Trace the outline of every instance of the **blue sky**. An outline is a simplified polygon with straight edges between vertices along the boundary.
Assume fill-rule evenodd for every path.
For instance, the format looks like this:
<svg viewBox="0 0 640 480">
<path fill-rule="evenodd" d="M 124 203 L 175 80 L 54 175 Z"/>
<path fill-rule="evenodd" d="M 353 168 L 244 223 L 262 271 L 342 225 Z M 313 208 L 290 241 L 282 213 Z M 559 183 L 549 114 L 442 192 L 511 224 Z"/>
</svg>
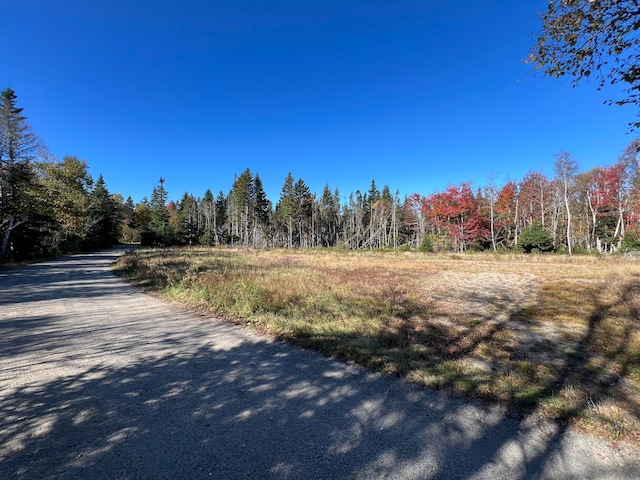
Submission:
<svg viewBox="0 0 640 480">
<path fill-rule="evenodd" d="M 491 177 L 498 184 L 521 179 L 530 169 L 553 175 L 554 154 L 570 151 L 582 170 L 613 163 L 633 137 L 627 125 L 636 119 L 634 108 L 604 105 L 605 100 L 619 95 L 610 89 L 599 93 L 592 82 L 573 89 L 569 79 L 556 80 L 534 73 L 524 63 L 547 2 L 503 0 L 384 1 L 200 0 L 56 0 L 0 0 L 0 88 L 13 87 L 31 125 L 57 159 L 71 154 L 87 161 L 95 179 L 102 172 L 110 190 L 139 201 L 150 194 L 162 175 L 171 199 L 179 199 L 185 191 L 201 197 L 207 188 L 227 193 L 235 176 L 247 168 L 261 176 L 269 198 L 276 203 L 287 172 L 303 180 L 319 195 L 326 182 L 344 197 L 356 190 L 367 191 L 372 180 L 404 195 L 442 191 L 447 185 L 470 181 L 483 186 Z"/>
</svg>

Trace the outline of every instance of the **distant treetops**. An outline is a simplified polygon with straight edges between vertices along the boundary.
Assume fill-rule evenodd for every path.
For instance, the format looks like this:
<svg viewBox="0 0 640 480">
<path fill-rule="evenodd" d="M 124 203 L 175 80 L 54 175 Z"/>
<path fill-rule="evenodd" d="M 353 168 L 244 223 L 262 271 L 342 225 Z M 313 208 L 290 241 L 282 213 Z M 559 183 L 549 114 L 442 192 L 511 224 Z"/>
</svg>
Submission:
<svg viewBox="0 0 640 480">
<path fill-rule="evenodd" d="M 555 176 L 551 178 L 539 172 L 531 171 L 520 181 L 510 181 L 500 186 L 490 182 L 483 187 L 467 182 L 424 195 L 416 193 L 401 198 L 386 185 L 380 190 L 373 179 L 367 190 L 351 192 L 345 201 L 327 184 L 319 195 L 310 191 L 304 180 L 286 174 L 278 200 L 274 203 L 266 196 L 260 176 L 248 168 L 235 177 L 228 192 L 220 191 L 216 196 L 208 189 L 200 198 L 185 192 L 178 201 L 170 200 L 162 177 L 149 196 L 136 204 L 131 198 L 109 192 L 104 178 L 92 179 L 86 161 L 68 155 L 59 161 L 49 155 L 27 124 L 14 91 L 6 88 L 0 95 L 0 261 L 28 259 L 107 246 L 119 242 L 138 242 L 148 245 L 225 245 L 258 248 L 307 248 L 338 247 L 348 249 L 396 249 L 463 252 L 471 250 L 542 252 L 553 251 L 615 253 L 640 244 L 640 140 L 633 140 L 624 150 L 621 156 L 610 163 L 581 173 L 575 160 L 566 152 L 559 153 L 555 160 Z"/>
</svg>

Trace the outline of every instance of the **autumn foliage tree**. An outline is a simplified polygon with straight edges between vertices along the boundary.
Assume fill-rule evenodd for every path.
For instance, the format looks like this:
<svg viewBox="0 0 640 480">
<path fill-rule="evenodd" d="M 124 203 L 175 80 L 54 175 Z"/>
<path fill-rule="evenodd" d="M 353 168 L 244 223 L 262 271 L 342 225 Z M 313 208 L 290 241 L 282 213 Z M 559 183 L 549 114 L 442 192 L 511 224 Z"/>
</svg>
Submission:
<svg viewBox="0 0 640 480">
<path fill-rule="evenodd" d="M 479 244 L 488 237 L 488 229 L 486 223 L 481 217 L 477 200 L 471 188 L 471 182 L 466 182 L 456 186 L 450 186 L 443 192 L 433 196 L 431 202 L 434 206 L 433 212 L 442 228 L 446 233 L 449 242 L 454 251 L 463 252 L 471 245 Z"/>
<path fill-rule="evenodd" d="M 518 187 L 515 182 L 509 181 L 499 190 L 495 206 L 495 211 L 497 219 L 495 228 L 496 244 L 502 247 L 511 248 L 517 242 L 518 232 L 517 224 L 518 220 L 518 209 L 519 205 L 518 198 Z"/>
<path fill-rule="evenodd" d="M 625 170 L 621 162 L 603 167 L 597 167 L 582 175 L 585 204 L 588 208 L 589 218 L 589 229 L 588 248 L 601 251 L 610 250 L 613 245 L 621 240 L 625 233 L 625 217 L 627 201 L 624 192 L 624 178 Z"/>
<path fill-rule="evenodd" d="M 287 175 L 275 208 L 268 198 L 259 175 L 248 168 L 235 178 L 227 195 L 221 189 L 216 199 L 209 188 L 201 199 L 185 191 L 179 201 L 169 199 L 162 177 L 150 196 L 151 200 L 144 199 L 137 204 L 130 198 L 110 193 L 101 175 L 94 184 L 85 161 L 69 156 L 59 161 L 42 149 L 26 123 L 13 90 L 3 91 L 0 103 L 0 256 L 16 259 L 55 254 L 109 245 L 119 239 L 153 245 L 227 245 L 250 248 L 286 247 L 291 248 L 339 247 L 349 249 L 408 249 L 426 252 L 447 251 L 534 249 L 544 251 L 553 248 L 569 253 L 586 252 L 614 253 L 640 245 L 640 139 L 633 140 L 616 161 L 579 173 L 577 162 L 565 151 L 556 156 L 554 177 L 530 170 L 520 181 L 512 180 L 501 186 L 491 181 L 485 186 L 464 182 L 433 193 L 411 193 L 402 200 L 386 185 L 380 190 L 376 181 L 371 179 L 368 189 L 356 190 L 341 200 L 338 190 L 332 191 L 327 183 L 318 197 L 302 179 Z"/>
</svg>

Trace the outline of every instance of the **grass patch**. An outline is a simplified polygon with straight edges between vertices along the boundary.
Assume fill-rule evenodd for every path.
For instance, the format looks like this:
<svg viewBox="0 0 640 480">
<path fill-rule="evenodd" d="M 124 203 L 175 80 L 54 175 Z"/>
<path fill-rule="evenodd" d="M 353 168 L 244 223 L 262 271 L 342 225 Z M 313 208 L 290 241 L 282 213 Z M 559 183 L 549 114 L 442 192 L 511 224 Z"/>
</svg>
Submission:
<svg viewBox="0 0 640 480">
<path fill-rule="evenodd" d="M 615 438 L 640 440 L 640 264 L 614 258 L 500 255 L 428 256 L 407 252 L 283 251 L 256 251 L 197 247 L 177 249 L 139 249 L 120 258 L 114 269 L 131 282 L 191 308 L 251 326 L 262 332 L 383 373 L 397 375 L 422 384 L 527 410 L 534 408 L 546 416 Z"/>
</svg>

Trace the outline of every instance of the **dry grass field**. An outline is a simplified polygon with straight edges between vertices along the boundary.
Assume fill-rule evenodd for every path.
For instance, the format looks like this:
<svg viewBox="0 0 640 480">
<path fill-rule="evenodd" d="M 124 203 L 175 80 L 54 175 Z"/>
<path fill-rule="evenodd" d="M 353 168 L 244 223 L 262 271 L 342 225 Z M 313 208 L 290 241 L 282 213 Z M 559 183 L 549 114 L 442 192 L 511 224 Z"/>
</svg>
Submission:
<svg viewBox="0 0 640 480">
<path fill-rule="evenodd" d="M 640 442 L 640 262 L 623 258 L 501 255 L 480 254 L 435 256 L 410 253 L 319 251 L 261 251 L 202 248 L 140 249 L 120 259 L 115 269 L 137 285 L 190 308 L 253 326 L 259 331 L 383 373 L 402 376 L 409 381 L 492 402 L 499 402 L 516 411 L 534 413 L 612 438 Z"/>
</svg>

